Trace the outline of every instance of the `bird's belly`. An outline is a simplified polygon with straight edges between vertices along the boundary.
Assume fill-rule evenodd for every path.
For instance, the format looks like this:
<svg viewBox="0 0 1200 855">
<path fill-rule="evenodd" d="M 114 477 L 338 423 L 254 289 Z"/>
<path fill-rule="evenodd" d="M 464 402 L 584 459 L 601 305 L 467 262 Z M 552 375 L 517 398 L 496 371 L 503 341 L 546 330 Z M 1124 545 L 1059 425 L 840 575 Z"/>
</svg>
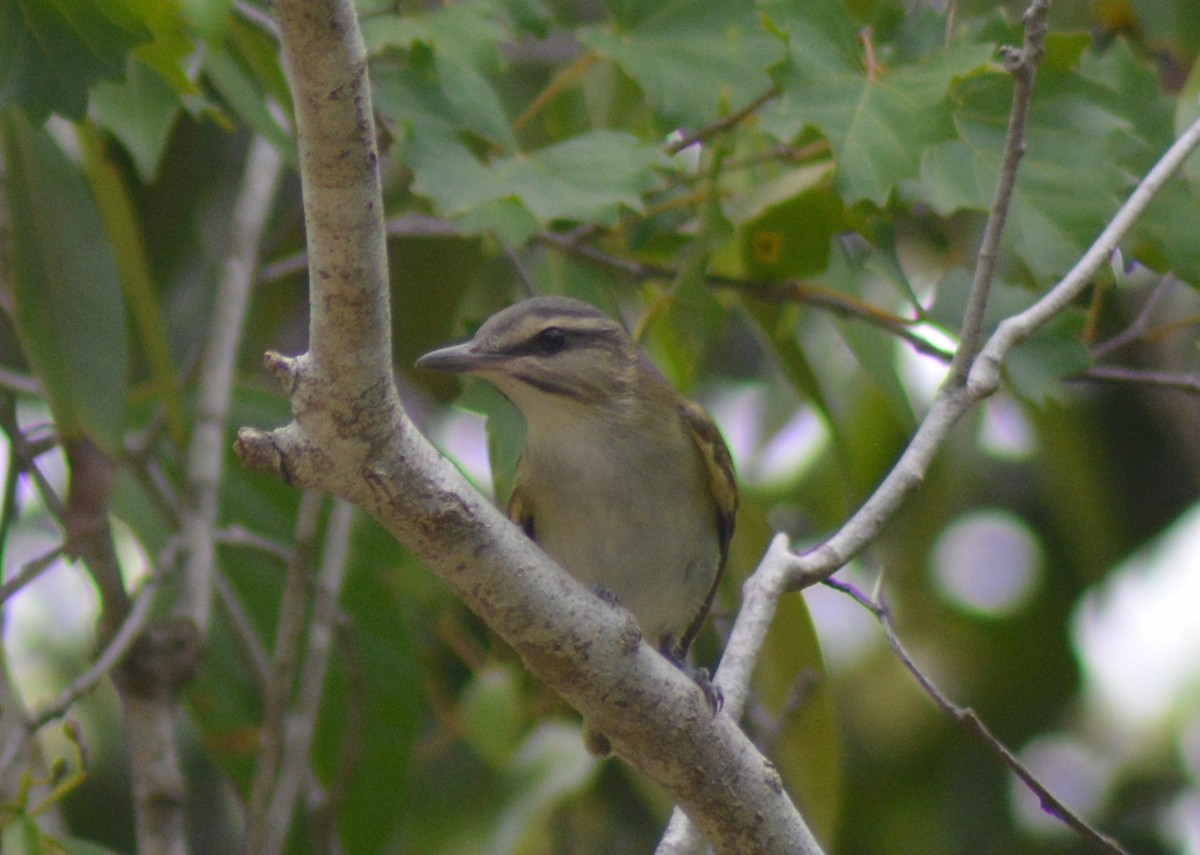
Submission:
<svg viewBox="0 0 1200 855">
<path fill-rule="evenodd" d="M 610 485 L 594 480 L 590 483 L 576 482 L 568 492 L 537 512 L 536 535 L 540 545 L 580 582 L 609 590 L 633 613 L 646 637 L 656 645 L 668 638 L 678 641 L 699 613 L 713 585 L 719 565 L 719 547 L 712 510 L 696 498 L 699 491 L 693 487 L 640 495 L 636 501 L 629 501 L 627 484 Z"/>
</svg>

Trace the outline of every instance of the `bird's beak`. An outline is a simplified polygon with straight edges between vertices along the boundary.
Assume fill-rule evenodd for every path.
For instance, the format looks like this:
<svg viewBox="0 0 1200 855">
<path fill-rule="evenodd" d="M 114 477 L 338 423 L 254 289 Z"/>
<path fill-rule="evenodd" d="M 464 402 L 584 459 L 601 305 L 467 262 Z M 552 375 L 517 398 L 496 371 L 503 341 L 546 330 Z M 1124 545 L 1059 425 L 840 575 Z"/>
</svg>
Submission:
<svg viewBox="0 0 1200 855">
<path fill-rule="evenodd" d="M 456 373 L 471 373 L 484 370 L 497 361 L 497 355 L 478 350 L 478 346 L 472 341 L 435 350 L 420 357 L 415 363 L 416 367 Z"/>
</svg>

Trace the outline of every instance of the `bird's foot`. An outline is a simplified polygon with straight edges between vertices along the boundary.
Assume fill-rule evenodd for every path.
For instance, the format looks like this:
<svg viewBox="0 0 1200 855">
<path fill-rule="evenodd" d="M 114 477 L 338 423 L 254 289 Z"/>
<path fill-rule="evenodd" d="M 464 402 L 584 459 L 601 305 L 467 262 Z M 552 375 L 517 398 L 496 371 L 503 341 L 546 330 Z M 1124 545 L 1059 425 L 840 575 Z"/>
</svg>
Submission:
<svg viewBox="0 0 1200 855">
<path fill-rule="evenodd" d="M 704 668 L 683 668 L 684 672 L 693 680 L 704 695 L 714 716 L 718 714 L 723 706 L 724 698 L 721 688 L 711 680 L 708 670 Z"/>
<path fill-rule="evenodd" d="M 692 668 L 674 648 L 673 640 L 668 636 L 662 640 L 659 649 L 660 653 L 686 675 L 693 680 L 704 696 L 714 716 L 721 710 L 724 702 L 723 693 L 719 686 L 712 682 L 708 670 L 704 668 Z"/>
</svg>

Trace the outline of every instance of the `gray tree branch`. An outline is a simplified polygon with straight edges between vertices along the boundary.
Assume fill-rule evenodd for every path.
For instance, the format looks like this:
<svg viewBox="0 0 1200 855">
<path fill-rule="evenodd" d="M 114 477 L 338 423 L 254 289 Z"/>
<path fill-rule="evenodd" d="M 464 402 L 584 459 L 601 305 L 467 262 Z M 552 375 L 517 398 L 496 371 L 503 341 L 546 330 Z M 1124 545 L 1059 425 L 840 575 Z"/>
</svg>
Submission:
<svg viewBox="0 0 1200 855">
<path fill-rule="evenodd" d="M 397 397 L 392 377 L 387 273 L 380 189 L 363 44 L 350 2 L 281 0 L 275 6 L 295 104 L 309 248 L 311 322 L 309 352 L 295 358 L 268 355 L 268 368 L 282 381 L 292 401 L 294 421 L 279 430 L 242 429 L 237 449 L 248 467 L 276 473 L 298 487 L 326 490 L 363 507 L 436 571 L 453 590 L 519 652 L 529 669 L 550 684 L 609 738 L 618 754 L 658 782 L 693 817 L 717 852 L 812 853 L 820 851 L 787 795 L 773 766 L 759 754 L 728 715 L 713 716 L 693 682 L 644 643 L 632 617 L 595 597 L 563 572 L 473 488 L 412 426 Z"/>
</svg>

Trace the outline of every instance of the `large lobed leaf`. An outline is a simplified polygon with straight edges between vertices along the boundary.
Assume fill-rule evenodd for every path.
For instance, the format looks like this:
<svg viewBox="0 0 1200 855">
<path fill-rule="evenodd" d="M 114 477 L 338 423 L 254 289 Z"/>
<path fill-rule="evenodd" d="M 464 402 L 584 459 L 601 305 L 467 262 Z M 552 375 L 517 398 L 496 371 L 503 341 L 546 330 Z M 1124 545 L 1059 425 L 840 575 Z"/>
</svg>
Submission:
<svg viewBox="0 0 1200 855">
<path fill-rule="evenodd" d="M 82 119 L 86 109 L 88 88 L 97 81 L 119 79 L 124 73 L 127 52 L 152 37 L 141 13 L 124 0 L 71 0 L 52 4 L 43 0 L 6 0 L 0 7 L 0 110 L 14 105 L 24 108 L 34 118 L 40 120 L 54 111 L 74 119 Z"/>
<path fill-rule="evenodd" d="M 781 46 L 762 29 L 754 3 L 746 0 L 713 3 L 702 0 L 673 0 L 666 2 L 610 2 L 615 19 L 613 26 L 588 27 L 577 34 L 586 47 L 620 66 L 642 89 L 647 99 L 669 121 L 696 129 L 718 119 L 723 106 L 739 107 L 767 91 L 772 85 L 765 68 L 781 54 Z"/>
<path fill-rule="evenodd" d="M 784 141 L 796 137 L 806 125 L 814 126 L 829 139 L 837 163 L 839 182 L 849 203 L 864 198 L 882 206 L 898 183 L 917 176 L 922 151 L 932 144 L 953 137 L 951 93 L 962 78 L 991 71 L 992 45 L 959 42 L 913 61 L 898 61 L 894 66 L 869 65 L 866 50 L 843 4 L 823 1 L 801 4 L 773 2 L 763 3 L 764 13 L 787 43 L 787 56 L 771 70 L 782 93 L 778 106 L 764 119 L 764 128 Z"/>
</svg>

